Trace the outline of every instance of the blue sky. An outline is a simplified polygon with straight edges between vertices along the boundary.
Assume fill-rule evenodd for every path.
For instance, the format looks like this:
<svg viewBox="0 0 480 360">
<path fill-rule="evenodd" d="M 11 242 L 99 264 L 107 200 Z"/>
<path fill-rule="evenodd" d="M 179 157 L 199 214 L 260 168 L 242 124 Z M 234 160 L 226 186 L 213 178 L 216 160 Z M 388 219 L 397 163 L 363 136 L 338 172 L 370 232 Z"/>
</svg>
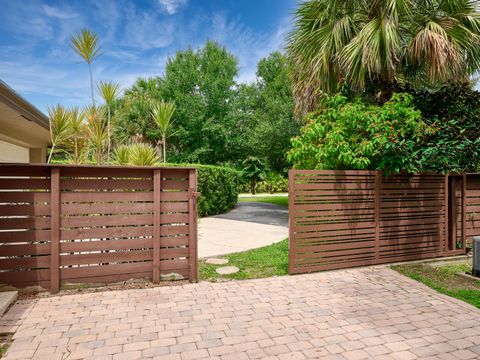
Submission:
<svg viewBox="0 0 480 360">
<path fill-rule="evenodd" d="M 0 0 L 0 78 L 44 112 L 48 105 L 59 103 L 66 105 L 83 105 L 89 102 L 89 85 L 87 68 L 68 46 L 68 36 L 86 26 L 99 35 L 104 53 L 94 64 L 94 80 L 112 80 L 120 83 L 123 89 L 132 84 L 136 78 L 163 75 L 166 60 L 178 50 L 190 46 L 197 48 L 210 38 L 226 46 L 239 60 L 239 81 L 251 81 L 255 79 L 256 62 L 271 52 L 282 49 L 284 38 L 291 25 L 292 13 L 297 0 L 76 0 L 72 1 Z"/>
</svg>

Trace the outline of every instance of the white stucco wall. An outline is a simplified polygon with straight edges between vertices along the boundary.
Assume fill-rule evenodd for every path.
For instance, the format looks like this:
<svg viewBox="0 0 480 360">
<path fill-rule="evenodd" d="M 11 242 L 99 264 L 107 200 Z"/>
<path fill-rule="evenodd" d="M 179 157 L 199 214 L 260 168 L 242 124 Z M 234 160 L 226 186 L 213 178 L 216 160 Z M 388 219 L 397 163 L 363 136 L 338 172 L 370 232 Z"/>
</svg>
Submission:
<svg viewBox="0 0 480 360">
<path fill-rule="evenodd" d="M 13 144 L 0 140 L 0 162 L 8 162 L 25 163 L 29 163 L 29 149 L 24 147 Z"/>
</svg>

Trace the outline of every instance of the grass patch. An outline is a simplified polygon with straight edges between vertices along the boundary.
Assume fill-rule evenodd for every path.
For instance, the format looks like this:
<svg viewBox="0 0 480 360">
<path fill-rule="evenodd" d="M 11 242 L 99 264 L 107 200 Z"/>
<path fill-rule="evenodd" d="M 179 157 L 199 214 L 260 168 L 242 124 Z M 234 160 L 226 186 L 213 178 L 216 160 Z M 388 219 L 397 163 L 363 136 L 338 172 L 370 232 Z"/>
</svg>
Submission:
<svg viewBox="0 0 480 360">
<path fill-rule="evenodd" d="M 447 264 L 442 265 L 424 264 L 411 264 L 392 266 L 393 269 L 408 277 L 421 282 L 433 289 L 441 293 L 461 300 L 479 308 L 480 308 L 480 281 L 458 275 L 458 273 L 471 272 L 471 265 L 467 262 L 461 263 Z"/>
<path fill-rule="evenodd" d="M 274 195 L 270 196 L 259 196 L 239 197 L 238 200 L 240 202 L 265 202 L 283 206 L 288 206 L 288 196 L 286 195 Z"/>
<path fill-rule="evenodd" d="M 219 258 L 225 258 L 229 260 L 228 266 L 237 266 L 241 271 L 230 275 L 218 275 L 215 270 L 220 265 L 210 265 L 201 260 L 199 264 L 199 272 L 201 280 L 216 281 L 223 279 L 250 279 L 286 275 L 288 274 L 288 238 L 280 242 L 267 246 L 238 253 L 235 253 L 223 256 L 219 256 Z"/>
</svg>

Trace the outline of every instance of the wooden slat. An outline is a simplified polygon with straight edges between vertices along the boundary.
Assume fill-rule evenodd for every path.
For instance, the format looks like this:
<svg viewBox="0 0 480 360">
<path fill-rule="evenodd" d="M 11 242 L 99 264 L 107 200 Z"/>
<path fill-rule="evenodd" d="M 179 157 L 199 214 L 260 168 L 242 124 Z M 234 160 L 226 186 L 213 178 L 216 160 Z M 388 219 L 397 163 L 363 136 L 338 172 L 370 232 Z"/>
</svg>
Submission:
<svg viewBox="0 0 480 360">
<path fill-rule="evenodd" d="M 107 238 L 121 238 L 130 237 L 149 236 L 153 236 L 153 226 L 137 226 L 133 227 L 121 227 L 99 228 L 88 228 L 80 229 L 82 228 L 67 230 L 61 230 L 61 235 L 60 233 L 61 240 L 90 239 Z"/>
<path fill-rule="evenodd" d="M 148 179 L 144 180 L 132 179 L 121 178 L 117 179 L 93 179 L 71 178 L 62 180 L 62 190 L 70 189 L 75 191 L 80 190 L 134 190 L 132 189 L 141 190 L 153 190 L 152 185 L 152 181 Z"/>
<path fill-rule="evenodd" d="M 80 216 L 70 216 L 61 218 L 61 225 L 62 229 L 69 228 L 89 227 L 100 226 L 123 226 L 140 225 L 138 226 L 147 225 L 153 225 L 153 214 L 143 215 L 108 215 Z"/>
<path fill-rule="evenodd" d="M 41 189 L 46 190 L 50 190 L 50 179 L 26 178 L 0 178 L 0 190 L 13 189 L 28 189 L 39 190 Z"/>
<path fill-rule="evenodd" d="M 38 204 L 32 205 L 34 204 L 22 205 L 0 205 L 0 216 L 39 216 L 50 215 L 50 204 Z"/>
<path fill-rule="evenodd" d="M 99 202 L 93 203 L 72 203 L 62 204 L 62 215 L 72 215 L 95 214 L 114 214 L 153 213 L 154 206 L 152 202 L 115 202 L 111 203 Z"/>
<path fill-rule="evenodd" d="M 136 238 L 138 239 L 118 240 L 104 240 L 86 241 L 64 242 L 60 243 L 60 253 L 86 252 L 97 251 L 120 250 L 141 249 L 148 249 L 153 247 L 153 242 L 151 238 Z"/>
<path fill-rule="evenodd" d="M 30 230 L 26 231 L 0 231 L 0 243 L 10 243 L 29 242 L 50 241 L 50 230 Z"/>
</svg>

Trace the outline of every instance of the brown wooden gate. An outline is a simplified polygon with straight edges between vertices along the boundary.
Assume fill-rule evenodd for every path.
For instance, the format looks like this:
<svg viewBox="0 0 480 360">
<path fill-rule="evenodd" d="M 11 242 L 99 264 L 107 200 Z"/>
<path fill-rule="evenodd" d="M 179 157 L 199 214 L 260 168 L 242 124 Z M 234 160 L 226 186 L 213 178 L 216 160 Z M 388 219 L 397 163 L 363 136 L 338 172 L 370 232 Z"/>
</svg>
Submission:
<svg viewBox="0 0 480 360">
<path fill-rule="evenodd" d="M 387 176 L 378 171 L 291 170 L 289 174 L 289 215 L 290 235 L 289 270 L 290 274 L 325 270 L 429 258 L 465 253 L 462 221 L 460 217 L 460 231 L 461 247 L 457 248 L 458 241 L 456 237 L 448 241 L 449 218 L 448 203 L 453 200 L 455 208 L 464 204 L 463 192 L 454 195 L 460 197 L 449 199 L 449 178 L 443 175 L 425 174 Z M 463 188 L 464 181 L 454 178 L 453 183 L 456 189 Z"/>
<path fill-rule="evenodd" d="M 163 278 L 176 277 L 197 281 L 197 222 L 196 213 L 197 177 L 195 168 L 67 166 L 0 164 L 0 282 L 22 287 L 30 285 L 39 285 L 50 288 L 52 292 L 57 292 L 62 282 L 110 283 L 133 278 L 149 278 L 156 282 Z"/>
</svg>

